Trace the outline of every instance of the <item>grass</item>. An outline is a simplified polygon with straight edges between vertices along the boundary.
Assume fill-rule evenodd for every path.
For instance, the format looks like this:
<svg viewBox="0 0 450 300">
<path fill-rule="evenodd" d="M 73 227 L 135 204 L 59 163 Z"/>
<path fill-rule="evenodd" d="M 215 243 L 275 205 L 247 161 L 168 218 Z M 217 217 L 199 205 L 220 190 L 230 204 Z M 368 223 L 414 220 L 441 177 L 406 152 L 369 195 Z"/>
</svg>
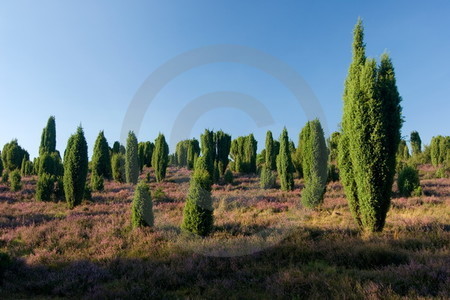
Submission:
<svg viewBox="0 0 450 300">
<path fill-rule="evenodd" d="M 93 199 L 69 211 L 65 203 L 39 202 L 34 201 L 35 177 L 24 177 L 22 191 L 11 192 L 5 184 L 0 185 L 0 299 L 38 298 L 109 299 L 171 298 L 220 298 L 245 299 L 302 298 L 323 299 L 332 298 L 355 299 L 447 298 L 450 293 L 450 231 L 450 179 L 426 179 L 433 170 L 428 165 L 420 169 L 424 196 L 407 198 L 394 197 L 385 230 L 378 234 L 367 235 L 359 233 L 352 220 L 340 183 L 330 183 L 327 188 L 324 205 L 318 210 L 306 210 L 299 205 L 302 182 L 296 179 L 296 189 L 291 192 L 282 192 L 277 189 L 260 190 L 257 176 L 236 176 L 234 185 L 213 185 L 215 229 L 210 237 L 202 239 L 182 234 L 179 228 L 185 196 L 189 186 L 190 170 L 169 168 L 167 180 L 156 184 L 152 175 L 150 185 L 154 195 L 155 227 L 132 230 L 130 222 L 130 206 L 133 194 L 133 186 L 105 181 L 105 192 L 93 192 Z M 151 170 L 144 170 L 142 178 Z"/>
</svg>

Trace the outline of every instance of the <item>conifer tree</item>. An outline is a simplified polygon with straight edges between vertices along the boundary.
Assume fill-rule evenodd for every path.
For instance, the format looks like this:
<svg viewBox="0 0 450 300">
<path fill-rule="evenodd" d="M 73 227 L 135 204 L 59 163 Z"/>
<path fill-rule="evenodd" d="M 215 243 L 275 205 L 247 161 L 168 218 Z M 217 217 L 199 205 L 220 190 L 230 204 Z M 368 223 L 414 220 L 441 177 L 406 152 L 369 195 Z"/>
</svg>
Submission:
<svg viewBox="0 0 450 300">
<path fill-rule="evenodd" d="M 155 141 L 155 148 L 153 154 L 152 161 L 152 165 L 155 171 L 156 182 L 161 182 L 166 176 L 166 172 L 169 160 L 169 148 L 166 142 L 164 135 L 160 133 Z"/>
<path fill-rule="evenodd" d="M 319 120 L 317 119 L 312 121 L 308 121 L 304 128 L 302 130 L 302 136 L 303 154 L 302 159 L 303 173 L 305 181 L 305 187 L 302 192 L 302 203 L 307 207 L 313 208 L 318 206 L 323 203 L 323 197 L 325 190 L 327 179 L 327 170 L 328 152 L 325 141 L 324 133 Z"/>
<path fill-rule="evenodd" d="M 154 149 L 154 144 L 149 141 L 145 142 L 140 142 L 138 145 L 138 152 L 140 168 L 141 172 L 144 166 L 149 167 L 151 167 L 152 154 Z"/>
<path fill-rule="evenodd" d="M 288 133 L 286 128 L 284 128 L 280 136 L 279 140 L 280 144 L 280 148 L 279 153 L 277 157 L 277 168 L 278 174 L 280 181 L 281 189 L 284 191 L 288 191 L 293 190 L 294 186 L 293 174 L 294 170 L 290 150 Z"/>
<path fill-rule="evenodd" d="M 93 153 L 92 162 L 92 173 L 107 179 L 111 179 L 112 175 L 111 166 L 111 160 L 109 146 L 103 131 L 100 131 L 97 138 L 95 142 Z"/>
<path fill-rule="evenodd" d="M 28 152 L 21 147 L 18 143 L 17 139 L 13 139 L 10 143 L 5 144 L 1 153 L 2 158 L 3 168 L 8 171 L 12 171 L 16 169 L 20 169 L 23 159 L 29 160 L 29 156 Z"/>
<path fill-rule="evenodd" d="M 203 156 L 197 159 L 192 177 L 190 181 L 190 186 L 185 206 L 183 212 L 183 220 L 181 226 L 182 230 L 202 236 L 206 236 L 213 230 L 213 210 L 211 194 L 211 189 L 212 179 L 208 171 L 208 163 L 205 157 Z"/>
<path fill-rule="evenodd" d="M 137 184 L 135 191 L 131 208 L 132 213 L 131 214 L 131 221 L 133 228 L 148 226 L 153 226 L 154 222 L 153 208 L 151 196 L 150 191 L 148 186 L 145 182 L 141 181 Z"/>
<path fill-rule="evenodd" d="M 265 147 L 265 166 L 270 170 L 276 170 L 276 159 L 277 153 L 275 153 L 275 147 L 273 138 L 272 133 L 269 129 L 266 134 Z"/>
<path fill-rule="evenodd" d="M 126 181 L 125 170 L 125 156 L 121 153 L 114 153 L 111 158 L 112 174 L 113 178 L 116 182 L 123 183 Z"/>
<path fill-rule="evenodd" d="M 138 182 L 139 172 L 139 167 L 138 146 L 138 142 L 134 132 L 130 131 L 128 135 L 125 159 L 125 167 L 126 183 L 136 184 Z"/>
<path fill-rule="evenodd" d="M 45 153 L 52 153 L 56 151 L 56 129 L 55 118 L 54 116 L 50 116 L 47 123 L 46 127 L 43 130 L 41 137 L 41 142 L 39 150 L 39 155 L 41 155 Z"/>
<path fill-rule="evenodd" d="M 214 163 L 216 154 L 215 149 L 216 149 L 214 141 L 214 132 L 207 129 L 206 128 L 203 134 L 201 134 L 201 153 L 207 165 L 207 170 L 211 178 L 213 178 L 214 168 Z"/>
<path fill-rule="evenodd" d="M 225 133 L 221 130 L 215 133 L 216 153 L 216 159 L 218 170 L 220 176 L 223 176 L 227 168 L 229 161 L 229 156 L 231 144 L 231 137 L 230 135 Z"/>
<path fill-rule="evenodd" d="M 200 146 L 198 140 L 194 139 L 189 140 L 187 152 L 187 168 L 190 170 L 194 168 L 195 161 L 200 154 Z"/>
<path fill-rule="evenodd" d="M 415 156 L 421 153 L 422 152 L 421 145 L 421 139 L 419 133 L 416 131 L 412 131 L 410 135 L 410 140 L 412 151 L 412 155 Z"/>
<path fill-rule="evenodd" d="M 69 138 L 65 152 L 64 161 L 64 177 L 63 179 L 65 196 L 68 206 L 71 209 L 81 203 L 84 194 L 87 174 L 88 170 L 88 150 L 87 145 L 82 127 L 79 126 L 76 133 Z"/>
<path fill-rule="evenodd" d="M 365 45 L 363 39 L 363 23 L 359 19 L 354 31 L 353 52 L 352 61 L 346 81 L 343 98 L 344 102 L 344 111 L 342 121 L 342 131 L 338 149 L 340 175 L 349 204 L 350 209 L 358 225 L 368 231 L 381 231 L 384 227 L 386 215 L 390 205 L 391 193 L 396 163 L 396 155 L 400 139 L 400 130 L 402 123 L 400 102 L 401 98 L 397 90 L 394 70 L 391 60 L 387 54 L 382 55 L 379 68 L 373 59 L 367 59 L 365 55 Z"/>
</svg>

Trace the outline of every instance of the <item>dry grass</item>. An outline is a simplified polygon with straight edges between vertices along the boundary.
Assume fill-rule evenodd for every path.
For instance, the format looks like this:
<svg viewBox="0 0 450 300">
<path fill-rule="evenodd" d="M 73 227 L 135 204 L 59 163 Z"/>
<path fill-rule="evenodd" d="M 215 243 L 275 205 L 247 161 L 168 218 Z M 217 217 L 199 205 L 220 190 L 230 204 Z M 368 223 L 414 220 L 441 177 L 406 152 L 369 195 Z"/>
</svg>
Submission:
<svg viewBox="0 0 450 300">
<path fill-rule="evenodd" d="M 39 202 L 34 201 L 35 178 L 25 178 L 23 191 L 11 193 L 6 185 L 0 185 L 0 251 L 8 254 L 11 260 L 0 257 L 0 267 L 3 271 L 3 282 L 0 288 L 0 298 L 59 297 L 96 299 L 121 298 L 242 298 L 259 299 L 282 298 L 364 298 L 373 299 L 396 298 L 446 298 L 450 293 L 450 262 L 449 258 L 450 224 L 450 179 L 427 179 L 434 170 L 426 165 L 421 171 L 424 197 L 394 198 L 384 233 L 369 235 L 360 234 L 354 225 L 340 183 L 328 184 L 324 205 L 318 210 L 305 210 L 299 206 L 302 182 L 297 180 L 295 191 L 283 192 L 276 189 L 260 190 L 257 176 L 238 176 L 235 185 L 217 185 L 213 186 L 215 229 L 210 238 L 198 239 L 182 234 L 179 229 L 190 172 L 184 169 L 170 168 L 166 182 L 156 184 L 153 178 L 150 184 L 154 197 L 155 227 L 132 230 L 130 224 L 130 205 L 133 193 L 133 186 L 111 182 L 105 183 L 105 192 L 93 194 L 93 199 L 72 210 L 67 209 L 65 203 Z M 144 179 L 149 169 L 140 176 Z"/>
</svg>

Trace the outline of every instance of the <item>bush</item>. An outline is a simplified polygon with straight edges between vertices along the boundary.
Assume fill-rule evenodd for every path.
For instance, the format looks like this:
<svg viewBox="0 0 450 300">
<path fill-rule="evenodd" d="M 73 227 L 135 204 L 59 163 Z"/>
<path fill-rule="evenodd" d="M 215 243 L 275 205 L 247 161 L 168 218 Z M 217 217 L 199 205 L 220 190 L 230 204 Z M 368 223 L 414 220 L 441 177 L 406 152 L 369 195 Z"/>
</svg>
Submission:
<svg viewBox="0 0 450 300">
<path fill-rule="evenodd" d="M 224 180 L 226 184 L 233 184 L 233 174 L 231 170 L 229 169 L 227 169 L 224 175 Z"/>
<path fill-rule="evenodd" d="M 275 187 L 276 179 L 276 177 L 274 173 L 269 167 L 263 166 L 260 176 L 260 187 L 263 189 L 269 189 Z"/>
<path fill-rule="evenodd" d="M 36 200 L 41 201 L 50 201 L 52 197 L 54 191 L 55 181 L 55 177 L 49 174 L 45 173 L 44 173 L 40 175 L 39 176 L 36 187 Z"/>
<path fill-rule="evenodd" d="M 136 187 L 132 204 L 131 221 L 133 228 L 145 226 L 153 226 L 154 222 L 154 217 L 152 207 L 152 202 L 150 192 L 148 185 L 141 181 Z"/>
<path fill-rule="evenodd" d="M 20 171 L 17 169 L 16 169 L 9 174 L 9 180 L 11 191 L 18 191 L 22 188 Z"/>
<path fill-rule="evenodd" d="M 121 183 L 125 182 L 125 158 L 123 154 L 119 153 L 115 153 L 112 157 L 112 164 L 111 162 L 112 167 L 112 171 L 113 179 L 117 182 Z"/>
<path fill-rule="evenodd" d="M 91 175 L 91 186 L 92 190 L 97 191 L 103 191 L 104 189 L 104 181 L 103 177 L 97 174 L 97 172 L 93 172 Z"/>
<path fill-rule="evenodd" d="M 407 166 L 402 169 L 398 175 L 397 183 L 399 191 L 400 194 L 405 197 L 409 197 L 417 188 L 420 188 L 420 183 L 418 171 L 414 167 L 408 166 Z"/>
</svg>

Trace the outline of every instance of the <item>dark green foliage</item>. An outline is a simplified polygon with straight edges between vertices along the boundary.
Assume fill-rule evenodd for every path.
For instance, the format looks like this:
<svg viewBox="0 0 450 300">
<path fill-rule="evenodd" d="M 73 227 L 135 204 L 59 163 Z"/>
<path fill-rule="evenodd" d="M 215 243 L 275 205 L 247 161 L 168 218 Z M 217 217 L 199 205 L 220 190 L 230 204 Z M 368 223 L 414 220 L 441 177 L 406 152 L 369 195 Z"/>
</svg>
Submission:
<svg viewBox="0 0 450 300">
<path fill-rule="evenodd" d="M 220 179 L 220 173 L 218 164 L 217 159 L 214 163 L 213 180 L 214 183 L 218 183 Z"/>
<path fill-rule="evenodd" d="M 178 142 L 176 146 L 175 155 L 176 161 L 176 165 L 182 167 L 187 167 L 187 155 L 189 144 L 190 143 L 189 140 L 185 140 Z"/>
<path fill-rule="evenodd" d="M 405 166 L 399 173 L 398 175 L 397 182 L 399 192 L 401 196 L 407 197 L 411 196 L 412 193 L 420 187 L 420 183 L 419 174 L 417 169 L 411 166 Z"/>
<path fill-rule="evenodd" d="M 332 163 L 330 164 L 329 162 L 328 167 L 327 183 L 328 182 L 335 182 L 339 180 L 339 172 L 337 167 L 336 164 Z"/>
<path fill-rule="evenodd" d="M 302 166 L 303 154 L 303 149 L 304 145 L 302 145 L 302 131 L 300 131 L 298 141 L 298 148 L 297 146 L 296 151 L 293 155 L 293 160 L 292 160 L 294 168 L 294 169 L 298 176 L 298 178 L 303 178 L 303 170 Z"/>
<path fill-rule="evenodd" d="M 302 148 L 303 146 L 302 159 L 303 173 L 305 181 L 305 187 L 302 192 L 302 202 L 304 206 L 314 208 L 322 204 L 325 191 L 328 174 L 327 164 L 328 160 L 328 149 L 327 149 L 323 130 L 319 120 L 317 119 L 312 121 L 308 121 L 301 133 L 302 139 Z"/>
<path fill-rule="evenodd" d="M 152 158 L 152 165 L 154 169 L 155 173 L 156 181 L 161 182 L 166 176 L 166 172 L 168 164 L 169 159 L 168 158 L 169 152 L 169 148 L 167 143 L 163 134 L 159 134 L 155 142 L 155 147 Z"/>
<path fill-rule="evenodd" d="M 339 142 L 340 134 L 339 132 L 333 132 L 330 137 L 327 141 L 328 142 L 329 156 L 329 161 L 332 162 L 336 162 L 338 157 L 338 146 Z"/>
<path fill-rule="evenodd" d="M 276 157 L 278 154 L 276 151 L 274 142 L 272 134 L 273 133 L 269 130 L 266 134 L 265 147 L 265 163 L 266 167 L 270 170 L 276 170 Z"/>
<path fill-rule="evenodd" d="M 290 152 L 289 141 L 288 133 L 286 128 L 284 128 L 281 134 L 279 139 L 280 145 L 279 153 L 277 157 L 277 168 L 278 174 L 280 181 L 281 189 L 284 191 L 290 191 L 294 189 L 294 183 L 293 176 L 294 168 L 292 162 L 292 157 Z"/>
<path fill-rule="evenodd" d="M 38 178 L 36 188 L 36 200 L 41 201 L 48 201 L 52 200 L 52 199 L 56 193 L 55 192 L 55 182 L 57 185 L 57 181 L 55 176 L 47 173 L 42 173 Z"/>
<path fill-rule="evenodd" d="M 113 146 L 111 150 L 111 154 L 116 154 L 121 153 L 121 146 L 119 142 L 117 141 L 116 140 L 113 144 Z M 122 154 L 124 154 L 123 152 Z"/>
<path fill-rule="evenodd" d="M 202 157 L 198 158 L 196 163 L 194 172 L 191 178 L 189 191 L 183 213 L 183 220 L 181 226 L 182 230 L 202 236 L 206 236 L 213 230 L 213 210 L 211 192 L 211 186 L 212 180 L 207 169 L 208 163 L 203 155 Z"/>
<path fill-rule="evenodd" d="M 214 132 L 207 129 L 206 128 L 203 134 L 201 134 L 201 139 L 200 137 L 201 143 L 201 150 L 202 156 L 205 160 L 207 165 L 207 170 L 210 175 L 211 178 L 213 178 L 214 167 L 214 163 L 216 156 L 216 149 L 214 137 Z"/>
<path fill-rule="evenodd" d="M 233 184 L 233 174 L 231 170 L 229 169 L 228 168 L 225 172 L 224 177 L 224 182 L 227 184 Z"/>
<path fill-rule="evenodd" d="M 28 160 L 27 161 L 25 157 L 24 158 L 22 161 L 21 168 L 21 174 L 22 176 L 26 176 L 33 175 L 33 164 L 32 162 Z"/>
<path fill-rule="evenodd" d="M 65 197 L 69 208 L 71 209 L 81 203 L 86 185 L 86 180 L 88 169 L 88 149 L 83 130 L 80 125 L 75 134 L 70 137 L 66 148 L 64 160 L 64 187 Z"/>
<path fill-rule="evenodd" d="M 408 147 L 406 141 L 402 139 L 400 141 L 397 153 L 397 160 L 406 161 L 410 158 L 410 155 Z"/>
<path fill-rule="evenodd" d="M 111 160 L 112 172 L 113 179 L 117 182 L 122 183 L 124 183 L 126 179 L 125 174 L 125 156 L 121 153 L 114 153 L 112 156 Z"/>
<path fill-rule="evenodd" d="M 4 167 L 3 168 L 3 163 L 1 157 L 1 151 L 0 153 L 0 178 L 2 176 Z"/>
<path fill-rule="evenodd" d="M 98 175 L 96 171 L 93 171 L 91 175 L 90 182 L 91 189 L 94 191 L 103 191 L 104 189 L 104 180 L 102 176 Z"/>
<path fill-rule="evenodd" d="M 378 68 L 374 59 L 367 59 L 365 55 L 365 45 L 363 39 L 363 27 L 360 19 L 354 29 L 353 54 L 352 61 L 346 81 L 343 98 L 344 102 L 344 111 L 342 121 L 342 130 L 338 148 L 338 159 L 340 175 L 349 204 L 350 209 L 358 225 L 368 231 L 381 231 L 384 227 L 386 215 L 389 209 L 396 162 L 396 155 L 400 139 L 400 129 L 402 125 L 401 108 L 400 104 L 401 98 L 398 93 L 393 65 L 387 53 L 382 55 L 381 62 Z"/>
<path fill-rule="evenodd" d="M 196 140 L 195 138 L 190 140 L 189 141 L 187 152 L 187 168 L 191 170 L 192 169 L 194 168 L 195 162 L 195 161 L 200 154 L 200 146 L 198 140 Z"/>
<path fill-rule="evenodd" d="M 125 159 L 125 167 L 126 183 L 136 184 L 138 182 L 139 172 L 139 165 L 138 146 L 138 142 L 134 132 L 130 131 L 128 135 Z"/>
<path fill-rule="evenodd" d="M 39 176 L 44 173 L 50 174 L 51 175 L 62 176 L 64 171 L 63 168 L 61 160 L 58 153 L 56 152 L 51 153 L 44 152 L 39 158 L 38 163 L 39 165 L 38 170 L 38 174 Z"/>
<path fill-rule="evenodd" d="M 257 142 L 252 134 L 244 137 L 239 137 L 231 142 L 231 146 L 230 153 L 233 160 L 234 161 L 233 166 L 234 171 L 242 173 L 255 173 L 256 171 Z"/>
<path fill-rule="evenodd" d="M 9 174 L 9 178 L 8 178 L 11 190 L 12 191 L 18 191 L 22 188 L 20 171 L 17 169 L 15 170 L 14 170 Z"/>
<path fill-rule="evenodd" d="M 141 172 L 144 166 L 149 167 L 151 167 L 151 164 L 152 156 L 154 148 L 154 144 L 149 141 L 145 142 L 139 142 L 138 147 L 139 163 L 140 168 Z"/>
<path fill-rule="evenodd" d="M 145 182 L 141 181 L 136 187 L 132 203 L 131 210 L 131 221 L 133 228 L 141 227 L 146 226 L 153 226 L 154 222 L 153 208 L 151 196 L 150 191 L 148 186 Z"/>
<path fill-rule="evenodd" d="M 2 157 L 3 168 L 10 171 L 21 168 L 22 161 L 25 157 L 25 160 L 29 160 L 29 156 L 28 152 L 21 147 L 18 143 L 16 139 L 14 139 L 9 143 L 5 144 L 1 153 Z"/>
<path fill-rule="evenodd" d="M 105 137 L 103 131 L 100 131 L 94 145 L 93 155 L 91 164 L 92 172 L 97 174 L 99 176 L 103 177 L 107 179 L 111 179 L 112 175 L 111 164 L 111 160 L 108 142 Z"/>
<path fill-rule="evenodd" d="M 421 139 L 419 133 L 416 131 L 412 131 L 410 135 L 410 142 L 412 150 L 412 155 L 415 156 L 421 153 L 422 151 L 421 147 L 422 145 Z"/>
<path fill-rule="evenodd" d="M 229 160 L 229 156 L 231 145 L 231 135 L 227 134 L 220 130 L 214 134 L 215 143 L 216 149 L 216 157 L 215 157 L 217 164 L 218 171 L 220 176 L 223 176 L 228 166 Z"/>
<path fill-rule="evenodd" d="M 52 153 L 56 151 L 56 130 L 55 117 L 51 116 L 48 120 L 46 127 L 43 130 L 41 137 L 41 141 L 39 149 L 39 155 L 41 155 L 45 153 Z"/>
<path fill-rule="evenodd" d="M 92 190 L 89 184 L 85 184 L 85 190 L 84 188 L 83 198 L 84 200 L 88 200 L 88 201 L 92 200 Z"/>
<path fill-rule="evenodd" d="M 276 176 L 274 172 L 269 167 L 265 166 L 263 166 L 261 170 L 260 179 L 260 187 L 263 189 L 269 189 L 275 187 L 276 180 Z"/>
<path fill-rule="evenodd" d="M 447 155 L 450 149 L 450 137 L 444 136 L 439 136 L 441 135 L 433 137 L 432 138 L 430 145 L 430 149 L 431 161 L 434 166 L 438 166 L 444 163 L 445 163 L 446 159 L 447 159 Z"/>
</svg>

